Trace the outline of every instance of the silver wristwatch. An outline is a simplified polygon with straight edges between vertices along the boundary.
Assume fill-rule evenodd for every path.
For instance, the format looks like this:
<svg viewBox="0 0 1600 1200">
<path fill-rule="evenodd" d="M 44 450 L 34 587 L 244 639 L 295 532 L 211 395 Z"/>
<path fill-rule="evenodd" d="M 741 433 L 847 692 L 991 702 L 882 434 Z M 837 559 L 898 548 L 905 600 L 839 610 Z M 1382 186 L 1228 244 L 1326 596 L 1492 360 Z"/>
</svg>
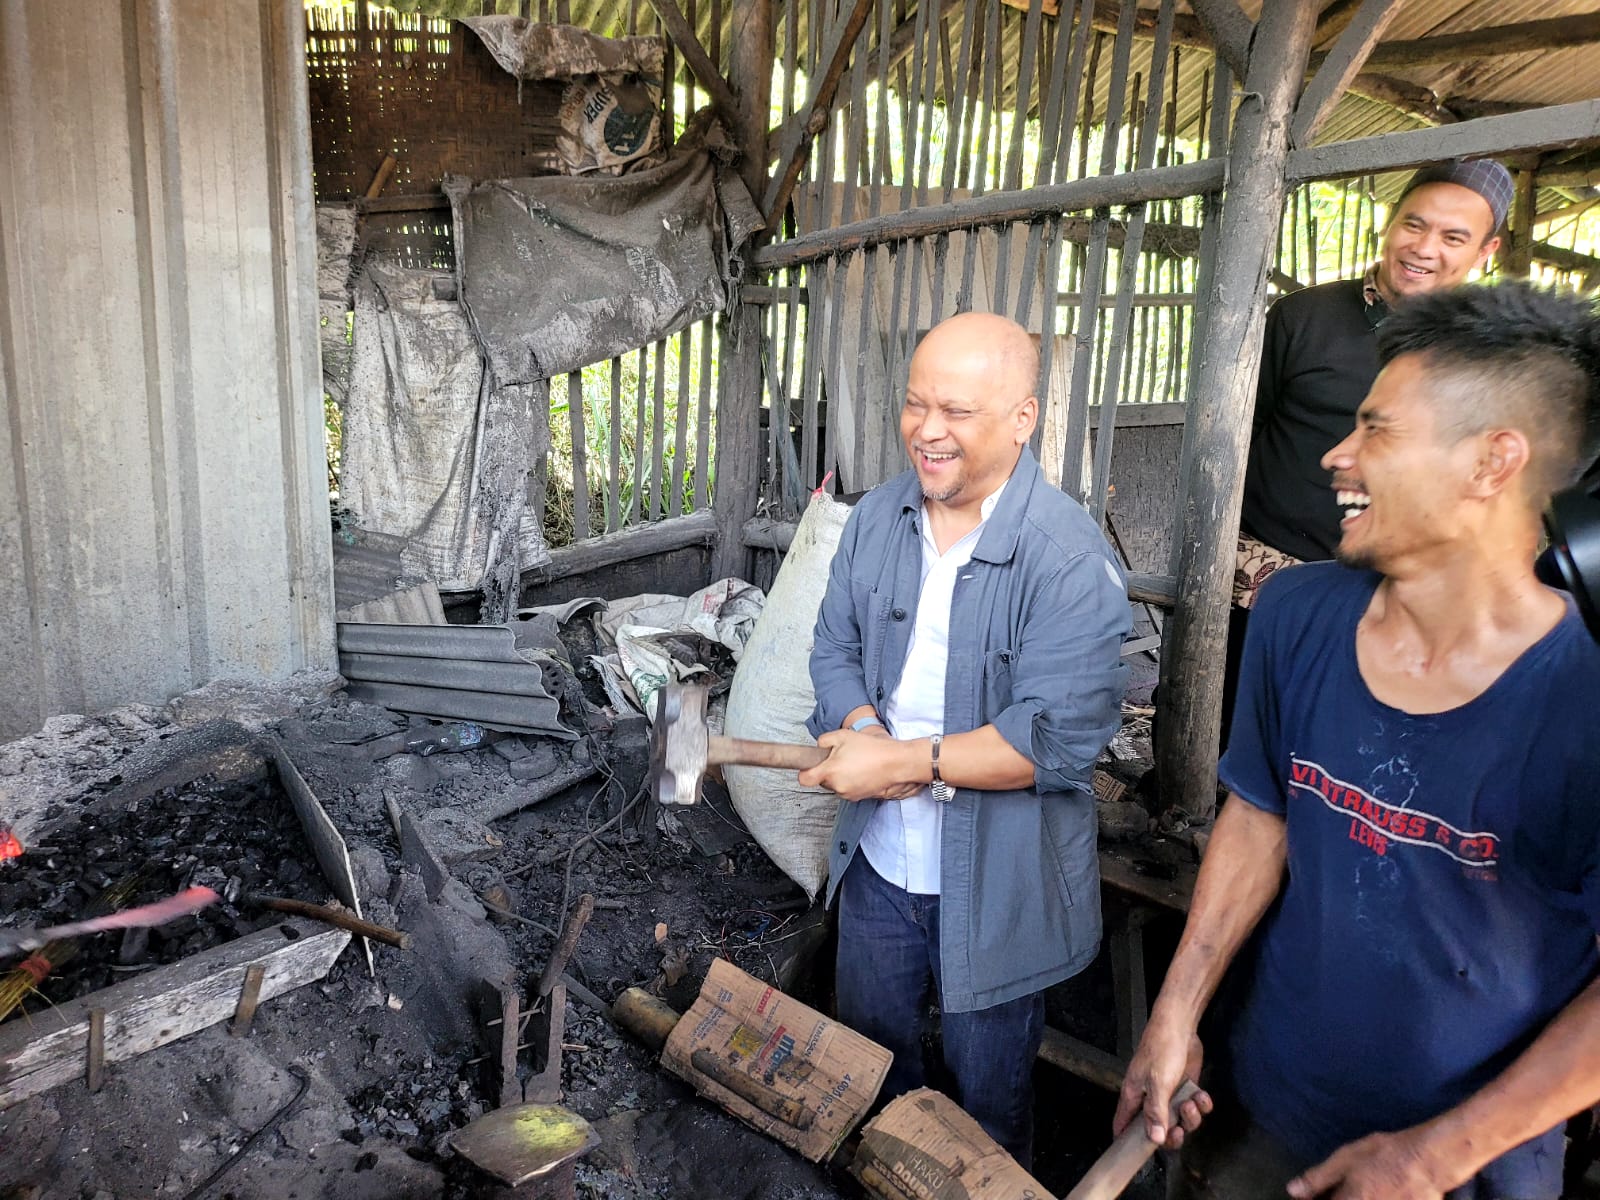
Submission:
<svg viewBox="0 0 1600 1200">
<path fill-rule="evenodd" d="M 931 794 L 938 803 L 948 803 L 954 798 L 955 789 L 941 777 L 939 762 L 941 745 L 943 738 L 942 734 L 934 734 L 930 736 L 931 760 Z"/>
</svg>

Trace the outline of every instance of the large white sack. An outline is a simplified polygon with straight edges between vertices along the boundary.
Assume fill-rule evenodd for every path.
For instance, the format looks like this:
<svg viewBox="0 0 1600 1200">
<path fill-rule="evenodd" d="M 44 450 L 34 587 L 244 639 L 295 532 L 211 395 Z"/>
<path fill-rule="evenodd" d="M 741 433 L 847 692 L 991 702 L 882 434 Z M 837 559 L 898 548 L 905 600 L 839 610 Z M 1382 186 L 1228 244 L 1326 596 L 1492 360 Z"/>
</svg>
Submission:
<svg viewBox="0 0 1600 1200">
<path fill-rule="evenodd" d="M 804 725 L 816 702 L 808 669 L 815 622 L 849 507 L 819 493 L 808 505 L 736 671 L 727 704 L 725 733 L 733 737 L 768 741 L 813 743 Z M 772 861 L 812 897 L 820 891 L 827 877 L 828 848 L 839 798 L 827 790 L 799 787 L 792 771 L 729 765 L 722 768 L 735 809 Z"/>
</svg>

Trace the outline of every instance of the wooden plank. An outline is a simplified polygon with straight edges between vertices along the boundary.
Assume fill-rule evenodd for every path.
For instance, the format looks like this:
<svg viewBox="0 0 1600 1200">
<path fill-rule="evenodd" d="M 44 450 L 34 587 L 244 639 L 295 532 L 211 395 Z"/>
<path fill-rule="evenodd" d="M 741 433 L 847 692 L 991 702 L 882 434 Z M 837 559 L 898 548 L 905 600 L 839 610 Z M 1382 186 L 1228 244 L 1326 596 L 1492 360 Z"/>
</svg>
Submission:
<svg viewBox="0 0 1600 1200">
<path fill-rule="evenodd" d="M 882 214 L 833 229 L 821 230 L 761 249 L 753 255 L 753 267 L 767 272 L 870 246 L 989 225 L 1028 221 L 1063 212 L 1075 212 L 1160 199 L 1173 199 L 1217 190 L 1226 176 L 1224 160 L 1206 159 L 1192 163 L 1112 175 L 1098 175 L 1062 184 L 992 193 L 909 211 Z"/>
<path fill-rule="evenodd" d="M 711 545 L 715 537 L 716 525 L 714 514 L 709 510 L 669 519 L 651 522 L 556 549 L 551 552 L 551 561 L 525 573 L 525 581 L 532 583 L 543 583 L 689 547 Z"/>
<path fill-rule="evenodd" d="M 609 477 L 607 483 L 607 495 L 608 499 L 605 532 L 610 533 L 620 528 L 622 523 L 620 484 L 621 480 L 622 408 L 621 400 L 622 362 L 620 358 L 613 358 L 610 362 L 610 425 L 608 441 L 609 463 Z"/>
<path fill-rule="evenodd" d="M 1291 143 L 1296 146 L 1309 146 L 1353 79 L 1358 74 L 1385 30 L 1399 10 L 1399 0 L 1364 0 L 1360 8 L 1321 64 L 1312 80 L 1305 88 L 1296 107 L 1291 133 Z"/>
<path fill-rule="evenodd" d="M 352 937 L 347 931 L 325 928 L 308 921 L 288 921 L 299 935 L 290 940 L 279 926 L 255 933 L 118 985 L 0 1026 L 0 1110 L 82 1075 L 92 1009 L 104 1009 L 104 1063 L 119 1063 L 227 1019 L 234 1013 L 248 967 L 255 962 L 263 965 L 262 999 L 269 999 L 323 977 Z"/>
<path fill-rule="evenodd" d="M 1216 273 L 1207 297 L 1210 313 L 1186 426 L 1186 473 L 1183 480 L 1180 533 L 1179 598 L 1167 630 L 1167 653 L 1163 655 L 1162 700 L 1166 710 L 1158 728 L 1157 760 L 1164 795 L 1198 819 L 1214 812 L 1223 663 L 1243 477 L 1250 432 L 1250 411 L 1260 359 L 1269 253 L 1278 231 L 1286 188 L 1283 168 L 1288 152 L 1288 121 L 1297 97 L 1317 13 L 1313 5 L 1268 5 L 1258 28 L 1245 90 L 1259 98 L 1239 106 L 1232 139 L 1227 203 L 1221 220 Z M 1413 135 L 1402 134 L 1375 140 L 1386 142 Z"/>
<path fill-rule="evenodd" d="M 1101 846 L 1098 857 L 1102 885 L 1133 898 L 1182 915 L 1187 914 L 1192 897 L 1199 867 L 1193 861 L 1171 865 L 1171 878 L 1163 878 L 1139 867 L 1140 858 L 1119 846 Z"/>
<path fill-rule="evenodd" d="M 1535 152 L 1600 141 L 1600 98 L 1584 101 L 1502 116 L 1487 117 L 1432 129 L 1391 133 L 1374 137 L 1338 142 L 1291 152 L 1285 164 L 1285 181 L 1291 185 L 1313 180 L 1329 180 L 1413 168 L 1451 157 L 1472 158 L 1519 152 Z"/>
<path fill-rule="evenodd" d="M 1178 590 L 1175 576 L 1138 573 L 1130 572 L 1127 577 L 1129 599 L 1137 602 L 1151 604 L 1170 609 L 1176 606 Z"/>
</svg>

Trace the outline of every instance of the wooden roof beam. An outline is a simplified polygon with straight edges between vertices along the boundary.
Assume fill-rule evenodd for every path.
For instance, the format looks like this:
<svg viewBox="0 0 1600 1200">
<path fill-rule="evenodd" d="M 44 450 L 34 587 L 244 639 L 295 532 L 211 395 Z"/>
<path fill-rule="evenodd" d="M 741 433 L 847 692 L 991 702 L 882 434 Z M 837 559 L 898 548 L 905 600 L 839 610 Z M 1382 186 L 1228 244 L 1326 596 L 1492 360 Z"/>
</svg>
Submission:
<svg viewBox="0 0 1600 1200">
<path fill-rule="evenodd" d="M 1600 100 L 1590 100 L 1507 115 L 1487 117 L 1437 128 L 1394 133 L 1291 151 L 1286 164 L 1287 180 L 1292 184 L 1409 169 L 1447 158 L 1530 153 L 1561 147 L 1600 142 Z"/>
<path fill-rule="evenodd" d="M 1399 0 L 1362 0 L 1359 9 L 1343 31 L 1314 76 L 1301 93 L 1294 115 L 1291 130 L 1291 145 L 1298 147 L 1309 146 L 1369 57 L 1382 34 L 1399 10 Z"/>
<path fill-rule="evenodd" d="M 1379 43 L 1367 60 L 1367 66 L 1374 68 L 1406 68 L 1459 62 L 1463 60 L 1575 47 L 1600 42 L 1600 12 L 1490 27 L 1457 33 L 1433 35 L 1425 38 Z M 1327 54 L 1317 54 L 1312 59 L 1314 66 Z"/>
</svg>

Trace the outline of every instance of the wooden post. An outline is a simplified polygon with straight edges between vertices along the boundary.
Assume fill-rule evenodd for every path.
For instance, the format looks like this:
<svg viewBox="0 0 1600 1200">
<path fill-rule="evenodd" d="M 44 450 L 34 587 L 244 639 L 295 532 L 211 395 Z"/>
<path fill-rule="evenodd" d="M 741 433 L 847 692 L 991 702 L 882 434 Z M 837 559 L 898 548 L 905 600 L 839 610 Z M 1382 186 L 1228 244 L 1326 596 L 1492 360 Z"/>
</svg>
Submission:
<svg viewBox="0 0 1600 1200">
<path fill-rule="evenodd" d="M 1216 272 L 1207 299 L 1208 319 L 1188 421 L 1190 447 L 1182 493 L 1177 607 L 1166 633 L 1157 760 L 1163 795 L 1199 819 L 1214 814 L 1225 649 L 1236 540 L 1265 313 L 1266 280 L 1287 189 L 1284 176 L 1291 120 L 1318 13 L 1314 4 L 1268 4 L 1258 26 L 1230 147 L 1230 177 L 1220 229 Z"/>
<path fill-rule="evenodd" d="M 762 383 L 761 316 L 759 306 L 738 304 L 726 320 L 716 432 L 716 478 L 713 504 L 718 536 L 712 558 L 712 579 L 746 575 L 748 552 L 742 541 L 743 523 L 754 516 L 759 499 L 762 456 L 758 451 Z M 774 20 L 771 0 L 733 0 L 729 72 L 738 97 L 740 128 L 735 132 L 741 151 L 741 174 L 752 198 L 765 195 L 768 158 L 767 139 L 774 44 Z"/>
<path fill-rule="evenodd" d="M 1514 178 L 1515 187 L 1511 214 L 1510 247 L 1507 259 L 1507 272 L 1511 277 L 1526 278 L 1530 273 L 1534 250 L 1534 222 L 1536 202 L 1535 171 L 1530 169 L 1516 170 Z"/>
</svg>

